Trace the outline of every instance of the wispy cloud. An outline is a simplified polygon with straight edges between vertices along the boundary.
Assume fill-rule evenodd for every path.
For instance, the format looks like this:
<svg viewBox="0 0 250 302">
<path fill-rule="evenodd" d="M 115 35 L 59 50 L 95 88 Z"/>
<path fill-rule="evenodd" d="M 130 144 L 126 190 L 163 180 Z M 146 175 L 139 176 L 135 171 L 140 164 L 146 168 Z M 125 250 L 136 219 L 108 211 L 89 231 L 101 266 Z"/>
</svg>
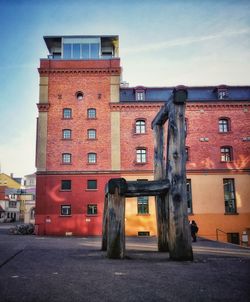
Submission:
<svg viewBox="0 0 250 302">
<path fill-rule="evenodd" d="M 190 44 L 199 43 L 206 41 L 218 39 L 231 37 L 234 36 L 250 34 L 250 28 L 244 28 L 242 29 L 229 31 L 225 31 L 214 34 L 207 35 L 195 37 L 194 36 L 184 37 L 167 41 L 149 44 L 142 45 L 134 47 L 124 48 L 122 53 L 126 54 L 140 52 L 144 52 L 153 51 L 181 46 L 190 45 Z"/>
</svg>

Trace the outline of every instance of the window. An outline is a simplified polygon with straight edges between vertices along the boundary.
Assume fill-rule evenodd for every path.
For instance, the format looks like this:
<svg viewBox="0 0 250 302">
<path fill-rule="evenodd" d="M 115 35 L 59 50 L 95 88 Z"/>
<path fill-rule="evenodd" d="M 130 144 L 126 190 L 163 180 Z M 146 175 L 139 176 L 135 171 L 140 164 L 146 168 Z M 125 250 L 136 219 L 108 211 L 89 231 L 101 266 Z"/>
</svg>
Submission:
<svg viewBox="0 0 250 302">
<path fill-rule="evenodd" d="M 219 131 L 220 133 L 224 133 L 229 132 L 230 128 L 229 130 L 229 120 L 225 118 L 221 118 L 223 119 L 219 119 Z"/>
<path fill-rule="evenodd" d="M 223 146 L 223 148 L 222 146 L 220 150 L 221 152 L 221 161 L 224 162 L 228 162 L 232 161 L 232 147 L 228 146 Z"/>
<path fill-rule="evenodd" d="M 87 214 L 90 215 L 96 215 L 97 213 L 97 204 L 88 204 L 87 207 Z"/>
<path fill-rule="evenodd" d="M 186 161 L 189 161 L 190 152 L 189 151 L 189 147 L 185 147 L 186 157 Z"/>
<path fill-rule="evenodd" d="M 88 180 L 87 183 L 87 189 L 92 190 L 96 190 L 97 188 L 97 180 Z"/>
<path fill-rule="evenodd" d="M 136 99 L 137 101 L 141 101 L 145 100 L 145 91 L 136 91 Z"/>
<path fill-rule="evenodd" d="M 71 135 L 72 131 L 69 129 L 65 129 L 62 131 L 62 135 L 63 139 L 71 139 Z"/>
<path fill-rule="evenodd" d="M 76 96 L 77 100 L 80 100 L 78 101 L 83 100 L 83 98 L 84 94 L 80 91 L 76 93 Z"/>
<path fill-rule="evenodd" d="M 91 108 L 87 110 L 87 115 L 88 119 L 95 119 L 96 117 L 96 109 L 92 108 Z"/>
<path fill-rule="evenodd" d="M 146 125 L 145 120 L 137 120 L 135 126 L 135 133 L 140 133 L 138 134 L 142 133 L 145 133 L 146 131 Z"/>
<path fill-rule="evenodd" d="M 240 238 L 239 233 L 227 233 L 227 239 L 229 243 L 238 244 L 239 246 L 240 242 Z"/>
<path fill-rule="evenodd" d="M 223 179 L 224 191 L 225 210 L 225 213 L 236 213 L 236 205 L 235 192 L 234 179 Z"/>
<path fill-rule="evenodd" d="M 136 152 L 136 162 L 139 163 L 146 163 L 146 149 L 137 149 Z"/>
<path fill-rule="evenodd" d="M 188 214 L 192 213 L 192 196 L 191 183 L 191 179 L 187 179 L 186 187 L 187 189 L 187 202 Z"/>
<path fill-rule="evenodd" d="M 30 218 L 31 220 L 35 219 L 35 208 L 32 208 L 30 211 Z"/>
<path fill-rule="evenodd" d="M 71 205 L 61 205 L 61 215 L 64 216 L 70 216 L 71 214 Z"/>
<path fill-rule="evenodd" d="M 138 214 L 149 214 L 148 196 L 141 196 L 143 197 L 138 197 L 137 200 L 137 204 Z"/>
<path fill-rule="evenodd" d="M 64 108 L 63 111 L 63 118 L 66 119 L 71 119 L 72 117 L 72 109 L 68 108 Z"/>
<path fill-rule="evenodd" d="M 97 161 L 97 157 L 96 153 L 88 153 L 88 163 L 91 164 L 95 164 Z"/>
<path fill-rule="evenodd" d="M 71 180 L 62 180 L 61 183 L 61 190 L 71 190 Z"/>
<path fill-rule="evenodd" d="M 9 208 L 16 208 L 17 206 L 17 202 L 15 201 L 9 201 Z"/>
<path fill-rule="evenodd" d="M 87 134 L 88 132 L 87 136 L 88 134 L 88 139 L 96 139 L 96 130 L 94 129 L 88 129 Z"/>
<path fill-rule="evenodd" d="M 69 153 L 63 153 L 62 156 L 62 163 L 65 164 L 71 164 L 72 159 L 72 155 Z"/>
<path fill-rule="evenodd" d="M 100 40 L 100 38 L 76 38 L 78 39 L 72 38 L 63 38 L 63 58 L 66 59 L 95 59 L 99 58 Z"/>
</svg>

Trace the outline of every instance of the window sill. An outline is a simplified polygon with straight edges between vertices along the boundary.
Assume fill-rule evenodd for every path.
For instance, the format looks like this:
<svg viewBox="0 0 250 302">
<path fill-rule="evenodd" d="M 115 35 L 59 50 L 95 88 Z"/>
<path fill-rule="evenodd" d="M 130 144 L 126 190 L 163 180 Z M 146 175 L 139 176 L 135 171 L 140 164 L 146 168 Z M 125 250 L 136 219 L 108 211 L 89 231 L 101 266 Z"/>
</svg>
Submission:
<svg viewBox="0 0 250 302">
<path fill-rule="evenodd" d="M 138 162 L 134 162 L 134 165 L 144 165 L 148 164 L 148 162 L 144 162 L 142 163 Z"/>
<path fill-rule="evenodd" d="M 136 217 L 137 216 L 151 216 L 151 214 L 147 213 L 148 214 L 144 213 L 146 214 L 142 213 L 137 213 Z"/>
<path fill-rule="evenodd" d="M 72 163 L 61 163 L 61 165 L 72 165 Z"/>
<path fill-rule="evenodd" d="M 97 165 L 97 163 L 87 163 L 87 165 Z"/>
<path fill-rule="evenodd" d="M 74 118 L 62 118 L 62 120 L 72 120 Z"/>
<path fill-rule="evenodd" d="M 223 164 L 224 162 L 225 164 L 228 163 L 232 163 L 234 161 L 232 160 L 228 161 L 221 161 L 219 162 Z"/>
<path fill-rule="evenodd" d="M 91 118 L 87 117 L 87 120 L 97 120 L 97 118 Z"/>
<path fill-rule="evenodd" d="M 65 141 L 72 141 L 72 138 L 63 138 L 60 140 Z"/>
<path fill-rule="evenodd" d="M 137 133 L 136 132 L 132 133 L 136 136 L 139 135 L 147 135 L 148 133 L 147 132 L 143 133 Z"/>
<path fill-rule="evenodd" d="M 72 217 L 72 215 L 59 215 L 59 217 Z"/>
<path fill-rule="evenodd" d="M 85 189 L 85 191 L 93 191 L 94 192 L 99 190 L 97 189 Z"/>
<path fill-rule="evenodd" d="M 72 190 L 71 189 L 67 190 L 66 189 L 64 190 L 60 189 L 62 190 L 59 190 L 59 192 L 72 192 Z"/>
<path fill-rule="evenodd" d="M 96 214 L 86 214 L 86 217 L 98 217 L 100 215 Z"/>
<path fill-rule="evenodd" d="M 223 135 L 230 134 L 232 133 L 232 131 L 228 131 L 226 132 L 218 132 L 218 134 L 223 134 L 221 135 L 225 134 Z"/>
<path fill-rule="evenodd" d="M 240 214 L 236 212 L 234 213 L 224 213 L 224 215 L 238 215 Z"/>
</svg>

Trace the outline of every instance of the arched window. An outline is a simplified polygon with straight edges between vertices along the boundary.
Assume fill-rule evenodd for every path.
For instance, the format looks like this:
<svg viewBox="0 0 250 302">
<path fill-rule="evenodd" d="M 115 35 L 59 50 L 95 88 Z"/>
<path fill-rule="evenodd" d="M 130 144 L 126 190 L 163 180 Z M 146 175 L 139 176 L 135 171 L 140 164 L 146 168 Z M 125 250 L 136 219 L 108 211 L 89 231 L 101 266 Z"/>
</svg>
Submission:
<svg viewBox="0 0 250 302">
<path fill-rule="evenodd" d="M 135 124 L 135 133 L 139 134 L 146 133 L 146 125 L 145 120 L 140 119 L 142 120 L 137 120 Z"/>
<path fill-rule="evenodd" d="M 65 164 L 71 164 L 72 160 L 72 155 L 69 153 L 63 153 L 62 156 L 62 163 Z"/>
<path fill-rule="evenodd" d="M 221 162 L 229 162 L 233 160 L 232 151 L 232 147 L 230 146 L 223 146 L 220 148 L 221 156 Z"/>
<path fill-rule="evenodd" d="M 221 133 L 225 133 L 230 131 L 230 120 L 227 118 L 220 118 L 219 121 L 219 132 Z"/>
<path fill-rule="evenodd" d="M 136 151 L 136 162 L 139 163 L 146 163 L 147 159 L 147 153 L 145 148 L 138 148 Z"/>
<path fill-rule="evenodd" d="M 91 164 L 95 164 L 97 161 L 97 154 L 95 153 L 88 153 L 88 163 Z"/>
<path fill-rule="evenodd" d="M 62 138 L 65 139 L 71 139 L 71 138 L 72 134 L 71 136 L 72 132 L 70 129 L 63 129 L 62 134 Z"/>
<path fill-rule="evenodd" d="M 80 100 L 78 101 L 83 100 L 84 95 L 83 92 L 79 91 L 76 93 L 76 96 L 77 100 Z"/>
</svg>

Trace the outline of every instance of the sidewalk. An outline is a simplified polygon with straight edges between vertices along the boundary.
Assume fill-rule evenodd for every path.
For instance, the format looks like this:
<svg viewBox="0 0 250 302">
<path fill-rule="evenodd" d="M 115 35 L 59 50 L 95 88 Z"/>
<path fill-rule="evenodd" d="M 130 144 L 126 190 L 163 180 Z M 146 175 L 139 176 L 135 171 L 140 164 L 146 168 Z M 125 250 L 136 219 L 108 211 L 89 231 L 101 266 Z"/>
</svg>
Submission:
<svg viewBox="0 0 250 302">
<path fill-rule="evenodd" d="M 9 235 L 1 229 L 0 236 L 0 301 L 12 302 L 16 301 L 35 302 L 50 301 L 54 302 L 75 301 L 178 301 L 248 301 L 250 293 L 250 250 L 236 246 L 205 240 L 199 240 L 193 244 L 194 256 L 194 262 L 179 262 L 169 261 L 167 253 L 157 253 L 156 238 L 126 238 L 127 256 L 126 260 L 110 260 L 105 257 L 105 253 L 100 251 L 101 239 L 97 237 L 88 238 L 72 237 L 68 238 L 58 237 L 44 237 Z"/>
</svg>

